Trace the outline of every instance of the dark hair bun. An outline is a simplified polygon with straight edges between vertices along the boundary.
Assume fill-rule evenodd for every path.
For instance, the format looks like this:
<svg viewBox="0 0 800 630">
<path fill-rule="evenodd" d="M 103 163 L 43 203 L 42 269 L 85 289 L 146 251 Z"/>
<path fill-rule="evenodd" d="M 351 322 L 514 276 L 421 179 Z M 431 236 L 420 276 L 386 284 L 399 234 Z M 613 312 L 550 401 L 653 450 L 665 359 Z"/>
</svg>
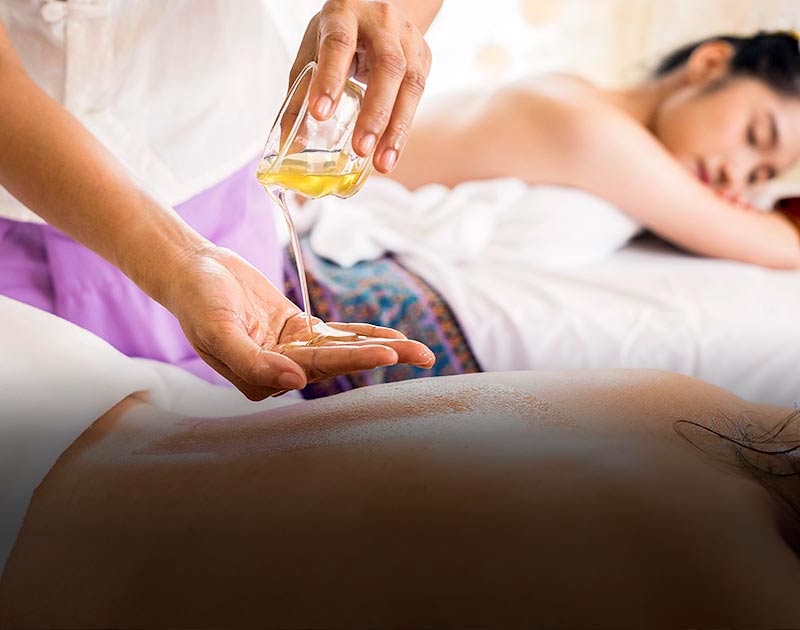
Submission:
<svg viewBox="0 0 800 630">
<path fill-rule="evenodd" d="M 733 45 L 734 53 L 730 63 L 729 73 L 733 76 L 746 76 L 761 80 L 780 93 L 800 96 L 800 43 L 796 34 L 788 32 L 760 32 L 750 37 L 744 37 L 725 35 L 708 38 L 680 48 L 664 58 L 656 69 L 655 76 L 662 77 L 685 65 L 696 49 L 709 42 L 723 41 Z"/>
</svg>

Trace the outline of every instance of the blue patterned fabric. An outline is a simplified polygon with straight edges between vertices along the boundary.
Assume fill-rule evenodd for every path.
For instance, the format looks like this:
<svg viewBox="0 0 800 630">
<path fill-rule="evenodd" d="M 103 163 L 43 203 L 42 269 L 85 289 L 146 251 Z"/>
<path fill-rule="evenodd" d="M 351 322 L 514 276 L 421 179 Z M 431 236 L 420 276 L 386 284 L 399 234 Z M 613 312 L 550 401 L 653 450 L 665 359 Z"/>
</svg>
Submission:
<svg viewBox="0 0 800 630">
<path fill-rule="evenodd" d="M 301 245 L 307 274 L 312 314 L 326 321 L 361 322 L 398 329 L 410 338 L 424 343 L 435 353 L 437 360 L 433 368 L 428 370 L 405 365 L 398 365 L 334 378 L 324 382 L 309 385 L 303 392 L 305 398 L 317 398 L 368 385 L 426 377 L 479 372 L 480 368 L 453 313 L 441 297 L 419 277 L 405 269 L 392 256 L 360 263 L 350 268 L 343 268 L 314 254 L 304 239 Z M 303 307 L 296 267 L 289 251 L 286 251 L 286 295 Z"/>
</svg>

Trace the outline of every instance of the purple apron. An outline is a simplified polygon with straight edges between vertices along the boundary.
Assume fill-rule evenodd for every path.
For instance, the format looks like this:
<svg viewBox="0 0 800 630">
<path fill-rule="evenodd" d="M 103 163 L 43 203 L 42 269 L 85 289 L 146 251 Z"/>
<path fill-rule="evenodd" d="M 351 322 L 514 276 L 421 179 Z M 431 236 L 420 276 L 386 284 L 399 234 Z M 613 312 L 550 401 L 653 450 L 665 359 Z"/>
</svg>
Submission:
<svg viewBox="0 0 800 630">
<path fill-rule="evenodd" d="M 102 337 L 128 356 L 152 359 L 177 365 L 213 383 L 229 384 L 199 358 L 185 338 L 177 321 L 167 310 L 151 299 L 117 269 L 94 253 L 48 225 L 25 223 L 0 218 L 0 294 L 24 302 L 68 320 Z M 216 244 L 235 251 L 265 274 L 277 286 L 282 288 L 282 254 L 277 243 L 272 204 L 256 179 L 254 162 L 224 181 L 174 208 L 198 232 Z"/>
</svg>

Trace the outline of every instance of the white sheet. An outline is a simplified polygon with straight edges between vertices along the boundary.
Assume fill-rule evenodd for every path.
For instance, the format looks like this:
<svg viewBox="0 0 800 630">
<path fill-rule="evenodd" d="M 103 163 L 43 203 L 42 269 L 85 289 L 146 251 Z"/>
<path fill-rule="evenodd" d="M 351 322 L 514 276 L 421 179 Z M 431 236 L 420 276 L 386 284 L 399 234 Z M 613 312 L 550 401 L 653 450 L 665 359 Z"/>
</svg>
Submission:
<svg viewBox="0 0 800 630">
<path fill-rule="evenodd" d="M 734 262 L 700 258 L 677 251 L 654 239 L 621 248 L 638 228 L 608 204 L 576 191 L 531 190 L 512 180 L 462 185 L 450 193 L 436 186 L 420 192 L 416 201 L 383 184 L 367 189 L 346 203 L 327 202 L 312 208 L 318 215 L 311 234 L 312 247 L 320 254 L 345 263 L 389 251 L 442 294 L 455 313 L 481 366 L 487 371 L 572 368 L 657 368 L 689 374 L 726 388 L 747 399 L 790 406 L 800 399 L 800 272 L 774 271 Z"/>
<path fill-rule="evenodd" d="M 0 574 L 11 550 L 32 494 L 57 459 L 76 438 L 98 418 L 132 393 L 141 392 L 161 408 L 177 413 L 196 416 L 237 415 L 294 403 L 292 398 L 272 399 L 263 403 L 251 403 L 235 390 L 210 385 L 175 367 L 126 357 L 102 340 L 77 326 L 37 309 L 0 296 Z"/>
<path fill-rule="evenodd" d="M 482 367 L 488 371 L 571 368 L 634 367 L 664 369 L 691 375 L 725 388 L 749 400 L 791 406 L 800 399 L 800 325 L 800 272 L 770 270 L 734 262 L 698 258 L 678 251 L 653 238 L 632 244 L 605 260 L 580 269 L 550 269 L 476 264 L 456 269 L 405 258 L 401 262 L 431 282 L 454 309 Z"/>
</svg>

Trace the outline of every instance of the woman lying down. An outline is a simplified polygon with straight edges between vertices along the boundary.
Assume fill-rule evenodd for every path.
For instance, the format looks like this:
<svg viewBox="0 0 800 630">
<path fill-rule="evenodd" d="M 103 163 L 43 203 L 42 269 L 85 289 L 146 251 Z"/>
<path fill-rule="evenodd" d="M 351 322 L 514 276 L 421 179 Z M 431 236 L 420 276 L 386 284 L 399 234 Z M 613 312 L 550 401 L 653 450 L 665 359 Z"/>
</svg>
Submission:
<svg viewBox="0 0 800 630">
<path fill-rule="evenodd" d="M 431 183 L 452 187 L 467 181 L 514 177 L 529 184 L 568 187 L 585 191 L 612 204 L 636 223 L 683 248 L 699 254 L 778 268 L 800 268 L 800 240 L 791 220 L 780 214 L 751 212 L 743 203 L 755 188 L 793 164 L 800 155 L 800 50 L 797 37 L 786 33 L 760 33 L 750 37 L 719 36 L 683 47 L 665 58 L 650 78 L 624 90 L 603 90 L 573 75 L 548 75 L 529 78 L 491 93 L 462 93 L 445 98 L 418 118 L 405 153 L 392 177 L 411 190 Z"/>
<path fill-rule="evenodd" d="M 3 348 L 28 348 L 27 354 L 1 355 L 5 399 L 0 463 L 15 460 L 7 437 L 28 448 L 18 471 L 4 470 L 3 519 L 15 514 L 13 492 L 41 475 L 0 582 L 0 624 L 4 627 L 214 627 L 491 626 L 516 624 L 530 626 L 799 626 L 796 487 L 792 451 L 800 436 L 793 410 L 752 404 L 705 383 L 669 373 L 642 370 L 484 374 L 377 386 L 322 400 L 270 407 L 245 416 L 205 418 L 175 411 L 200 407 L 207 416 L 219 402 L 205 385 L 165 367 L 125 358 L 88 333 L 32 308 L 4 300 Z M 80 432 L 78 419 L 86 430 L 43 467 L 42 454 L 69 431 Z M 156 390 L 172 382 L 168 397 Z"/>
</svg>

